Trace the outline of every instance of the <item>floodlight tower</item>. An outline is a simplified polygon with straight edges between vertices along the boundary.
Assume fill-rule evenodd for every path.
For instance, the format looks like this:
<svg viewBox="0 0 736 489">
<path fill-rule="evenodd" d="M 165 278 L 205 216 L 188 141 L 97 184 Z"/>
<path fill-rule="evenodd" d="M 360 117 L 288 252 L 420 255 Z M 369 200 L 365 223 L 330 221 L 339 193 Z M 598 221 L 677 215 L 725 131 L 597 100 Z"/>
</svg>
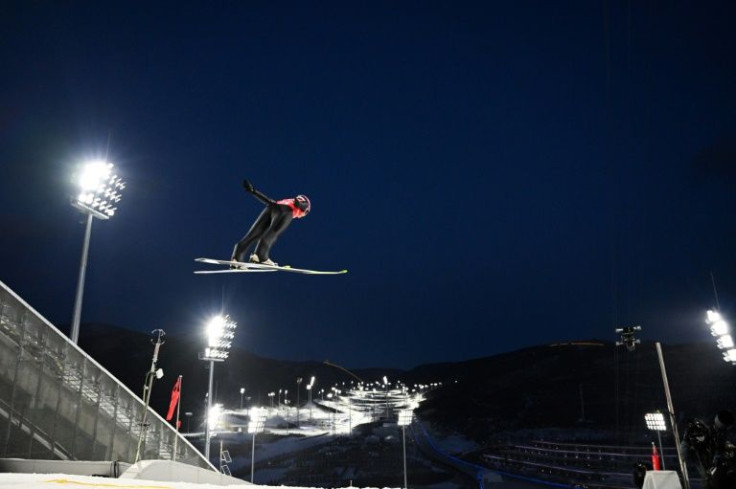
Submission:
<svg viewBox="0 0 736 489">
<path fill-rule="evenodd" d="M 72 200 L 72 205 L 87 215 L 84 239 L 72 323 L 70 333 L 70 338 L 75 345 L 78 341 L 85 278 L 93 218 L 108 220 L 115 214 L 117 204 L 121 199 L 121 192 L 125 188 L 125 184 L 118 176 L 113 173 L 113 164 L 102 160 L 89 162 L 84 165 L 77 182 L 79 189 L 79 193 L 76 198 Z"/>
<path fill-rule="evenodd" d="M 212 399 L 213 377 L 215 362 L 223 362 L 227 359 L 237 324 L 228 316 L 217 315 L 210 320 L 206 326 L 206 333 L 208 340 L 208 345 L 204 352 L 199 354 L 199 359 L 205 361 L 209 361 L 209 378 L 207 400 L 207 410 L 205 418 L 205 458 L 209 461 L 211 428 L 210 415 L 212 407 Z"/>
<path fill-rule="evenodd" d="M 656 412 L 654 413 L 649 413 L 645 414 L 645 421 L 648 429 L 656 432 L 658 437 L 659 449 L 661 454 L 662 468 L 664 470 L 666 470 L 665 465 L 665 460 L 663 448 L 661 438 L 661 432 L 666 430 L 666 422 L 664 416 L 661 412 Z"/>
<path fill-rule="evenodd" d="M 255 459 L 254 455 L 255 451 L 255 440 L 256 434 L 263 432 L 265 427 L 266 414 L 260 407 L 254 407 L 249 411 L 250 419 L 248 425 L 248 432 L 252 434 L 252 452 L 251 475 L 251 484 L 254 480 L 254 471 Z"/>
<path fill-rule="evenodd" d="M 412 421 L 413 415 L 413 409 L 406 409 L 399 411 L 398 419 L 398 424 L 402 429 L 403 451 L 404 479 L 404 488 L 407 489 L 408 488 L 407 475 L 406 450 L 405 431 L 406 426 L 410 425 Z"/>
</svg>

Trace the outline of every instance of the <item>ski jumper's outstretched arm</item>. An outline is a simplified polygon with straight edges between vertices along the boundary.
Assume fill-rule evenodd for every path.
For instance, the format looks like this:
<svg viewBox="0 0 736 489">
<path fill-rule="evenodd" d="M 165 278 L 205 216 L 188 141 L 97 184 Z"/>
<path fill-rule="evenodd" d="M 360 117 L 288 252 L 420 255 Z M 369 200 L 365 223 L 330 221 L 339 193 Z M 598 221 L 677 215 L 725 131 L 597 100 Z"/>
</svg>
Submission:
<svg viewBox="0 0 736 489">
<path fill-rule="evenodd" d="M 273 205 L 277 203 L 275 201 L 256 189 L 254 187 L 251 182 L 247 180 L 243 180 L 243 185 L 244 189 L 266 205 Z"/>
</svg>

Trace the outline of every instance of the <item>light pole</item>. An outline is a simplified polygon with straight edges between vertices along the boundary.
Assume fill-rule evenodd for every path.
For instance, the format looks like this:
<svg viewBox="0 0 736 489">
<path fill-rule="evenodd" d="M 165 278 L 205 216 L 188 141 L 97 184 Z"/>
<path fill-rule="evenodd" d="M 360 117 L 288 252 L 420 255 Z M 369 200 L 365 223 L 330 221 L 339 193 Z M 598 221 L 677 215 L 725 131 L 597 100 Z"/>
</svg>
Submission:
<svg viewBox="0 0 736 489">
<path fill-rule="evenodd" d="M 187 419 L 187 434 L 191 433 L 190 432 L 190 419 L 193 414 L 193 412 L 184 412 L 185 416 Z"/>
<path fill-rule="evenodd" d="M 336 433 L 335 421 L 334 417 L 335 411 L 334 406 L 332 406 L 333 408 L 331 411 L 330 415 L 331 425 L 331 431 L 332 433 Z M 333 393 L 327 393 L 328 401 L 332 401 L 333 397 Z"/>
<path fill-rule="evenodd" d="M 268 396 L 270 400 L 270 406 L 272 410 L 273 408 L 273 398 L 275 394 L 274 392 L 270 392 L 269 391 Z"/>
<path fill-rule="evenodd" d="M 72 200 L 72 205 L 87 215 L 84 239 L 70 335 L 72 342 L 76 344 L 78 342 L 84 286 L 91 233 L 92 222 L 93 218 L 108 220 L 115 214 L 117 204 L 121 198 L 121 192 L 125 187 L 124 182 L 112 172 L 113 165 L 104 161 L 93 161 L 84 165 L 78 179 L 79 193 L 76 198 Z"/>
<path fill-rule="evenodd" d="M 310 421 L 312 418 L 312 390 L 315 382 L 315 378 L 313 375 L 310 380 L 310 382 L 307 386 L 308 396 L 309 413 Z"/>
<path fill-rule="evenodd" d="M 250 420 L 248 426 L 248 432 L 252 434 L 252 452 L 251 475 L 251 484 L 254 480 L 254 471 L 255 459 L 254 455 L 255 451 L 255 442 L 256 434 L 262 432 L 264 429 L 266 415 L 259 407 L 253 407 L 250 411 Z"/>
<path fill-rule="evenodd" d="M 385 391 L 386 414 L 386 421 L 388 421 L 389 415 L 389 406 L 388 389 L 389 385 L 388 380 L 386 376 L 383 376 L 383 380 Z"/>
<path fill-rule="evenodd" d="M 312 390 L 311 392 L 312 387 L 311 385 L 307 385 L 306 390 L 307 388 L 308 398 L 309 414 L 309 418 L 310 422 L 312 418 L 312 411 L 311 400 Z"/>
<path fill-rule="evenodd" d="M 412 421 L 413 414 L 413 410 L 408 409 L 406 410 L 399 411 L 398 420 L 398 424 L 402 429 L 403 451 L 404 482 L 404 488 L 408 489 L 407 474 L 406 446 L 405 435 L 405 430 L 406 426 L 410 425 Z"/>
<path fill-rule="evenodd" d="M 656 412 L 654 413 L 649 413 L 645 414 L 645 421 L 648 429 L 656 432 L 658 437 L 659 449 L 661 454 L 662 470 L 666 470 L 665 465 L 665 460 L 664 453 L 662 445 L 661 436 L 661 432 L 666 430 L 666 424 L 664 416 L 661 412 Z"/>
<path fill-rule="evenodd" d="M 200 360 L 209 362 L 209 376 L 207 400 L 207 410 L 205 418 L 205 458 L 209 461 L 210 449 L 211 425 L 212 393 L 214 368 L 215 362 L 223 362 L 228 357 L 231 344 L 237 324 L 227 316 L 218 315 L 212 318 L 206 325 L 206 333 L 208 340 L 208 345 L 204 352 L 199 355 Z"/>
<path fill-rule="evenodd" d="M 153 384 L 155 378 L 159 379 L 163 377 L 163 372 L 161 368 L 157 369 L 158 357 L 161 345 L 166 341 L 164 339 L 165 333 L 162 329 L 152 330 L 152 337 L 151 341 L 154 345 L 154 351 L 151 366 L 149 371 L 146 375 L 143 392 L 143 398 L 145 406 L 140 425 L 140 429 L 135 460 L 136 464 L 141 456 L 141 446 L 147 430 L 147 425 L 146 421 L 148 412 Z"/>
<path fill-rule="evenodd" d="M 300 420 L 299 416 L 300 404 L 300 385 L 302 382 L 302 377 L 297 377 L 296 381 L 297 385 L 297 403 L 296 407 L 297 411 L 296 410 L 297 416 L 297 427 L 299 430 L 300 426 Z"/>
<path fill-rule="evenodd" d="M 243 397 L 245 392 L 245 388 L 241 386 L 240 391 L 240 408 L 242 411 L 243 407 Z"/>
<path fill-rule="evenodd" d="M 347 398 L 349 421 L 348 437 L 352 437 L 352 393 L 349 393 Z"/>
</svg>

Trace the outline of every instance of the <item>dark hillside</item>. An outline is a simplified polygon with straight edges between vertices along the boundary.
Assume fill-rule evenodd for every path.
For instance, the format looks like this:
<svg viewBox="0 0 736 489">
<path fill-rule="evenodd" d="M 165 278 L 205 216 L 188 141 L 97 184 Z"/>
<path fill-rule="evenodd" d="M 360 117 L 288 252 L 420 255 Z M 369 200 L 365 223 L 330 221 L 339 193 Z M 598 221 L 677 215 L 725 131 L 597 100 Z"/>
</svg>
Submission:
<svg viewBox="0 0 736 489">
<path fill-rule="evenodd" d="M 432 393 L 418 411 L 423 418 L 482 441 L 488 437 L 510 431 L 553 428 L 562 428 L 575 431 L 586 428 L 610 432 L 623 441 L 646 430 L 643 419 L 645 413 L 659 410 L 666 413 L 667 406 L 660 367 L 654 343 L 644 343 L 631 353 L 613 343 L 588 342 L 584 343 L 534 347 L 502 355 L 444 366 L 445 371 L 454 371 L 457 380 Z M 722 360 L 714 344 L 705 343 L 662 347 L 675 412 L 680 422 L 691 417 L 701 417 L 710 421 L 718 410 L 736 408 L 736 369 Z"/>
<path fill-rule="evenodd" d="M 645 342 L 632 352 L 611 342 L 587 341 L 533 347 L 489 357 L 460 362 L 423 365 L 408 371 L 386 369 L 354 370 L 354 374 L 367 381 L 376 381 L 387 375 L 392 381 L 401 380 L 408 384 L 442 382 L 442 387 L 431 392 L 417 411 L 423 420 L 479 441 L 511 432 L 556 428 L 568 430 L 590 429 L 609 433 L 624 441 L 645 431 L 643 415 L 654 410 L 667 411 L 659 363 L 654 344 Z M 239 407 L 241 386 L 256 403 L 267 404 L 269 391 L 288 390 L 291 403 L 296 401 L 296 378 L 303 377 L 299 401 L 306 402 L 306 383 L 313 374 L 317 379 L 314 396 L 323 388 L 327 391 L 334 385 L 349 387 L 355 379 L 346 371 L 320 362 L 289 362 L 263 358 L 235 348 L 226 362 L 215 364 L 215 400 L 233 408 Z M 722 361 L 714 343 L 662 346 L 676 415 L 681 422 L 691 417 L 712 418 L 718 410 L 736 408 L 736 368 Z M 148 335 L 108 325 L 83 325 L 80 345 L 140 396 L 145 374 L 150 367 L 153 349 Z M 202 415 L 207 385 L 207 363 L 197 360 L 203 341 L 199 336 L 168 335 L 161 349 L 159 363 L 166 375 L 154 385 L 152 406 L 163 414 L 168 406 L 169 394 L 177 375 L 183 375 L 182 410 L 195 412 L 195 420 Z"/>
</svg>

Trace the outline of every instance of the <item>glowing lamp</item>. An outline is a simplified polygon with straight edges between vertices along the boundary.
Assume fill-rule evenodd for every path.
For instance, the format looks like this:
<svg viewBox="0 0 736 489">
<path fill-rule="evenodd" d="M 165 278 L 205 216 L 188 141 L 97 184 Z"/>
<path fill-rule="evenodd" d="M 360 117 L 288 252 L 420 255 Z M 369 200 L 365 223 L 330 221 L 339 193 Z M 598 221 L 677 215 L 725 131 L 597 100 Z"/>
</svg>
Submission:
<svg viewBox="0 0 736 489">
<path fill-rule="evenodd" d="M 736 364 L 736 348 L 732 348 L 723 352 L 724 360 L 728 362 L 730 362 Z"/>
<path fill-rule="evenodd" d="M 413 417 L 413 410 L 408 409 L 410 410 L 403 410 L 399 412 L 398 417 L 398 425 L 401 426 L 407 426 L 411 424 Z"/>
<path fill-rule="evenodd" d="M 721 336 L 717 340 L 717 346 L 722 350 L 728 350 L 734 348 L 734 343 L 733 339 L 730 334 L 726 334 Z"/>
<path fill-rule="evenodd" d="M 649 413 L 645 414 L 645 421 L 648 429 L 654 431 L 667 431 L 664 415 L 659 412 L 654 413 Z"/>
<path fill-rule="evenodd" d="M 91 161 L 84 166 L 78 178 L 79 192 L 72 205 L 84 212 L 105 220 L 111 218 L 115 213 L 122 196 L 121 192 L 125 188 L 125 184 L 120 177 L 113 173 L 113 164 L 105 161 Z"/>
</svg>

